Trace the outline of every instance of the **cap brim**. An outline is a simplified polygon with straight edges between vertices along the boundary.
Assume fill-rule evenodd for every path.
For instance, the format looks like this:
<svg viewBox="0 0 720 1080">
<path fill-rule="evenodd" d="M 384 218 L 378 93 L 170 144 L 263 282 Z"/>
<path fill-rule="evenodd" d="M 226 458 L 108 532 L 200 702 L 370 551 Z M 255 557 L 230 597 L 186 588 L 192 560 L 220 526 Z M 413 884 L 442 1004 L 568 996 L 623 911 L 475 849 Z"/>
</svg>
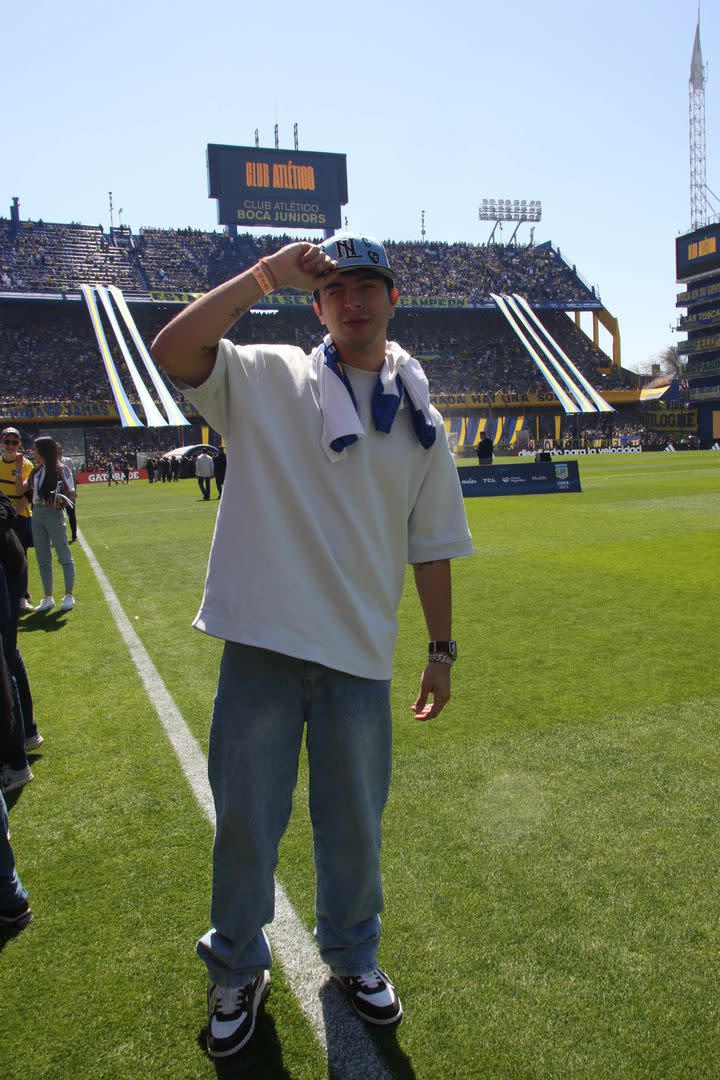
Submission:
<svg viewBox="0 0 720 1080">
<path fill-rule="evenodd" d="M 324 272 L 321 276 L 324 277 L 336 273 L 345 273 L 355 271 L 366 271 L 380 275 L 389 280 L 394 284 L 396 279 L 393 271 L 388 268 L 372 265 L 350 265 L 352 266 L 338 267 Z"/>
</svg>

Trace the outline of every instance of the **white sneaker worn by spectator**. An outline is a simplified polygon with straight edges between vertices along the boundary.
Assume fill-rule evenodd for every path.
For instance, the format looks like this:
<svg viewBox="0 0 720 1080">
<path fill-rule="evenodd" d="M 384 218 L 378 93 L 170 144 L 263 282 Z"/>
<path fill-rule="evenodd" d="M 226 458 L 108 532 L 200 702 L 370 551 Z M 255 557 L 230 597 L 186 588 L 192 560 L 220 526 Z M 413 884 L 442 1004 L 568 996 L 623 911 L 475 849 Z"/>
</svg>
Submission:
<svg viewBox="0 0 720 1080">
<path fill-rule="evenodd" d="M 73 609 L 75 605 L 75 601 L 74 597 L 70 594 L 66 594 L 63 600 L 60 605 L 59 610 L 61 612 L 65 612 L 69 611 Z"/>
<path fill-rule="evenodd" d="M 4 795 L 5 794 L 21 788 L 34 779 L 32 772 L 28 766 L 18 770 L 13 769 L 7 765 L 3 765 L 0 769 L 0 787 Z"/>
<path fill-rule="evenodd" d="M 35 609 L 37 613 L 42 613 L 46 612 L 50 610 L 54 607 L 55 603 L 53 596 L 45 596 L 36 609 Z"/>
</svg>

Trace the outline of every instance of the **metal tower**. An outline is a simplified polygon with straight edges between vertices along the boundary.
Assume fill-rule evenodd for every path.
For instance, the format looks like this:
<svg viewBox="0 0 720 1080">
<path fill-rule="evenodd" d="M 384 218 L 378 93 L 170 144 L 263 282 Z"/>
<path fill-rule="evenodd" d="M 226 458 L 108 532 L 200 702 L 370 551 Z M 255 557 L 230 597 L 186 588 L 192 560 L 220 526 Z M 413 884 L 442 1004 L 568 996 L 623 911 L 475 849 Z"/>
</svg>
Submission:
<svg viewBox="0 0 720 1080">
<path fill-rule="evenodd" d="M 706 72 L 703 64 L 700 40 L 700 22 L 698 9 L 698 19 L 691 63 L 689 86 L 690 171 L 690 194 L 691 230 L 693 231 L 708 224 L 708 203 L 706 191 L 706 144 L 705 121 L 705 90 Z"/>
</svg>

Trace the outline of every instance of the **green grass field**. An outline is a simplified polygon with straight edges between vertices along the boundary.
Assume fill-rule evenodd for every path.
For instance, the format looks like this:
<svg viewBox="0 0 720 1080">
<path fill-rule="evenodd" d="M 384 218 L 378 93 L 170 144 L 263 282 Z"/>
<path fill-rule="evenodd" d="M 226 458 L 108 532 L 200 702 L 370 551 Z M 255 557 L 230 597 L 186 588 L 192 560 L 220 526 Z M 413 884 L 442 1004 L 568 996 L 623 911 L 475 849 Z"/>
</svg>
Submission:
<svg viewBox="0 0 720 1080">
<path fill-rule="evenodd" d="M 455 563 L 455 631 L 460 650 L 452 702 L 439 720 L 422 726 L 410 717 L 427 641 L 419 606 L 409 581 L 401 609 L 395 683 L 395 773 L 384 831 L 386 903 L 381 960 L 396 980 L 407 1014 L 396 1038 L 378 1041 L 398 1077 L 431 1080 L 462 1078 L 709 1078 L 720 1077 L 718 914 L 720 769 L 720 671 L 717 628 L 720 593 L 720 454 L 708 452 L 580 458 L 583 493 L 467 500 L 476 557 Z M 36 780 L 9 802 L 13 845 L 37 918 L 1 950 L 0 1073 L 2 1080 L 81 1080 L 236 1076 L 321 1080 L 334 1074 L 277 965 L 266 1013 L 249 1052 L 217 1068 L 202 1052 L 205 978 L 193 942 L 206 929 L 212 835 L 177 763 L 80 545 L 75 546 L 78 606 L 70 616 L 30 616 L 23 621 L 21 643 L 46 744 L 31 761 Z M 202 503 L 194 480 L 172 485 L 82 488 L 77 510 L 80 527 L 191 729 L 205 748 L 221 644 L 193 631 L 217 503 Z M 312 930 L 314 889 L 305 769 L 301 770 L 293 820 L 283 844 L 278 875 L 306 927 Z M 33 560 L 33 596 L 41 593 Z"/>
</svg>

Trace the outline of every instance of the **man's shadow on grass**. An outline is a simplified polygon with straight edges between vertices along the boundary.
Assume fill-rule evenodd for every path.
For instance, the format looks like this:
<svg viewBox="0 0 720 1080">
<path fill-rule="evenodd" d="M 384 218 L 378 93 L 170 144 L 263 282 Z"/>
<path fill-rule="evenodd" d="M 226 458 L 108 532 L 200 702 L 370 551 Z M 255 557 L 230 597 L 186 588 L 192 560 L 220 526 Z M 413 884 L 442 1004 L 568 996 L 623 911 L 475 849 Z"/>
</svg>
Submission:
<svg viewBox="0 0 720 1080">
<path fill-rule="evenodd" d="M 328 980 L 320 989 L 319 994 L 323 1015 L 327 1045 L 329 1080 L 350 1080 L 356 1077 L 368 1080 L 374 1075 L 373 1062 L 369 1059 L 373 1053 L 394 1080 L 416 1080 L 416 1074 L 409 1058 L 398 1043 L 398 1033 L 400 1026 L 384 1027 L 365 1023 L 357 1017 L 342 990 L 334 980 Z"/>
<path fill-rule="evenodd" d="M 65 627 L 68 621 L 68 614 L 54 609 L 46 613 L 29 613 L 19 622 L 18 629 L 18 634 L 41 630 L 47 633 L 51 633 L 60 630 Z"/>
</svg>

